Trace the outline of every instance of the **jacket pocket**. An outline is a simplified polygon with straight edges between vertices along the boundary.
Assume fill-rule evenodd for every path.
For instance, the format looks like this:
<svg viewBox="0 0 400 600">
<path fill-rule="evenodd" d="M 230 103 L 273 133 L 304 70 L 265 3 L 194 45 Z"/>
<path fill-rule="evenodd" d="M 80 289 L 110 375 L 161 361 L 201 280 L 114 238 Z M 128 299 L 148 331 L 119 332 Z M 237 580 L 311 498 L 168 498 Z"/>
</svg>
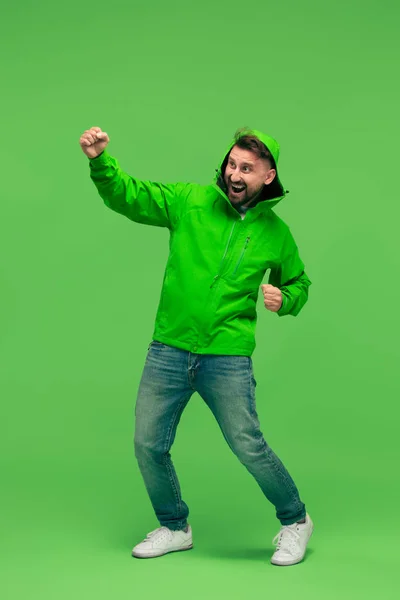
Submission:
<svg viewBox="0 0 400 600">
<path fill-rule="evenodd" d="M 242 262 L 247 248 L 250 240 L 250 236 L 249 235 L 246 239 L 245 244 L 242 250 L 241 254 L 237 263 L 232 273 L 232 277 L 236 277 L 240 266 Z"/>
</svg>

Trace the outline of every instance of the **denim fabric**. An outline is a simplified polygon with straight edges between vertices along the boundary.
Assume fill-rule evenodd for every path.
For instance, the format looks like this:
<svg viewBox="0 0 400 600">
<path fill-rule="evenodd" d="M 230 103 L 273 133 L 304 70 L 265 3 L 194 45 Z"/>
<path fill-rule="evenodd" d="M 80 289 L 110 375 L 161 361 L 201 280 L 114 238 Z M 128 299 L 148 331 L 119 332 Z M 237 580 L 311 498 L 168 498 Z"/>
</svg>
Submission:
<svg viewBox="0 0 400 600">
<path fill-rule="evenodd" d="M 255 479 L 266 497 L 275 507 L 277 517 L 283 525 L 289 525 L 307 516 L 305 506 L 301 501 L 295 484 L 282 463 L 266 442 L 261 431 L 256 409 L 255 392 L 256 385 L 251 356 L 195 354 L 154 340 L 149 346 L 135 406 L 135 455 L 154 510 L 159 523 L 173 530 L 184 529 L 187 524 L 189 510 L 181 495 L 180 485 L 171 458 L 170 451 L 183 410 L 195 391 L 201 396 L 213 413 L 230 448 Z"/>
</svg>

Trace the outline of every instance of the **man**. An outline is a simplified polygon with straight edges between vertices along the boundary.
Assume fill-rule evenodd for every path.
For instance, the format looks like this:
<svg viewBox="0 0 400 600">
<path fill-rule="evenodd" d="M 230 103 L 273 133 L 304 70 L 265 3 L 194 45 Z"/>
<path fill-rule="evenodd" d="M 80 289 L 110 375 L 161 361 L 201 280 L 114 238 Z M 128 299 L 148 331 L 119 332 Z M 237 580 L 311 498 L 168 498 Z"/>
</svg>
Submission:
<svg viewBox="0 0 400 600">
<path fill-rule="evenodd" d="M 152 341 L 149 346 L 135 407 L 135 452 L 148 494 L 160 526 L 133 548 L 132 556 L 145 558 L 192 548 L 192 530 L 187 521 L 189 510 L 183 499 L 170 453 L 182 411 L 196 390 L 213 413 L 229 446 L 256 480 L 267 499 L 274 505 L 282 528 L 272 541 L 278 545 L 270 561 L 276 565 L 293 565 L 303 560 L 313 526 L 293 480 L 282 463 L 265 441 L 260 429 L 255 400 L 255 381 L 251 356 L 255 347 L 256 305 L 259 287 L 263 290 L 265 308 L 280 315 L 297 315 L 307 300 L 310 284 L 290 229 L 271 209 L 286 196 L 277 171 L 279 145 L 273 138 L 258 131 L 245 128 L 238 130 L 223 157 L 212 184 L 177 183 L 167 184 L 139 180 L 122 171 L 117 161 L 105 150 L 110 138 L 98 126 L 84 132 L 80 139 L 81 149 L 89 157 L 90 176 L 105 204 L 113 210 L 138 223 L 168 228 L 170 232 L 170 247 Z M 267 269 L 271 269 L 267 285 L 261 283 Z"/>
</svg>

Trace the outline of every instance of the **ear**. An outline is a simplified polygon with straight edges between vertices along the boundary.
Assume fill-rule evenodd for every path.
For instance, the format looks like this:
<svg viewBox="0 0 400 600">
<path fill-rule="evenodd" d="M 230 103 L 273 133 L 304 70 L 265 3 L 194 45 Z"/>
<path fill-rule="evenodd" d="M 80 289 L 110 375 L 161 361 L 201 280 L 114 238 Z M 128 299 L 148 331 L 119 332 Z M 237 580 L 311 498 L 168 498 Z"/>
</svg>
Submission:
<svg viewBox="0 0 400 600">
<path fill-rule="evenodd" d="M 276 170 L 274 169 L 270 169 L 268 172 L 264 183 L 267 185 L 271 183 L 275 177 L 276 175 Z"/>
</svg>

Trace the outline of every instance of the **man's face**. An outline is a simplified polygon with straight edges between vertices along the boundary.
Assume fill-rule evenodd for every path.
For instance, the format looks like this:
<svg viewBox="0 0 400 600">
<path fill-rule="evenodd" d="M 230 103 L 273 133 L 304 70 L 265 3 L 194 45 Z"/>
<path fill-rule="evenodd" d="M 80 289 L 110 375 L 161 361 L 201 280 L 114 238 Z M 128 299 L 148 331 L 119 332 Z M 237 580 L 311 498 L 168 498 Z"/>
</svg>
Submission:
<svg viewBox="0 0 400 600">
<path fill-rule="evenodd" d="M 271 168 L 268 160 L 258 158 L 256 154 L 248 150 L 242 149 L 235 145 L 230 152 L 225 172 L 224 178 L 227 189 L 227 194 L 233 206 L 248 206 L 254 201 L 265 185 L 271 183 L 276 174 L 276 170 Z"/>
</svg>

